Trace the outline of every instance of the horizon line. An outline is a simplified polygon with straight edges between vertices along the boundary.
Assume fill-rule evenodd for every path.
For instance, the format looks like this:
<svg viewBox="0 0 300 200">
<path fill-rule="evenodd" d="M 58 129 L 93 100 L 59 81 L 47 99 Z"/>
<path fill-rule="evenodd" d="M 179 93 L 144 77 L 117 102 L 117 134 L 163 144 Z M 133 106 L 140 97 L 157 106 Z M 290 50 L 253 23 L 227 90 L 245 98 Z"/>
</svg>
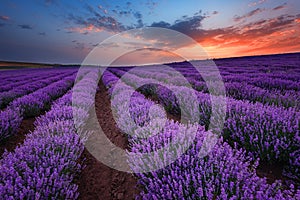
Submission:
<svg viewBox="0 0 300 200">
<path fill-rule="evenodd" d="M 211 60 L 216 60 L 231 59 L 242 58 L 251 57 L 270 56 L 280 55 L 287 54 L 296 54 L 300 53 L 300 51 L 298 51 L 294 52 L 277 53 L 271 54 L 259 54 L 240 56 L 225 57 L 215 58 L 199 59 L 193 60 L 195 59 L 187 60 L 177 61 L 166 63 L 151 63 L 135 65 L 136 64 L 128 65 L 125 64 L 121 65 L 110 65 L 109 68 L 110 66 L 114 67 L 118 67 L 124 66 L 122 67 L 139 66 L 144 66 L 162 64 L 169 64 L 173 63 L 190 62 L 200 61 Z M 36 65 L 55 66 L 79 66 L 83 65 L 79 63 L 63 63 L 65 64 L 59 63 L 52 63 L 42 62 L 22 61 L 16 61 L 4 60 L 0 60 L 0 63 L 8 63 L 31 64 Z M 90 66 L 98 66 L 95 64 L 90 64 L 92 65 L 87 65 Z M 2 67 L 6 67 L 4 66 L 0 66 L 0 68 Z M 103 67 L 107 67 L 105 66 L 100 66 Z"/>
</svg>

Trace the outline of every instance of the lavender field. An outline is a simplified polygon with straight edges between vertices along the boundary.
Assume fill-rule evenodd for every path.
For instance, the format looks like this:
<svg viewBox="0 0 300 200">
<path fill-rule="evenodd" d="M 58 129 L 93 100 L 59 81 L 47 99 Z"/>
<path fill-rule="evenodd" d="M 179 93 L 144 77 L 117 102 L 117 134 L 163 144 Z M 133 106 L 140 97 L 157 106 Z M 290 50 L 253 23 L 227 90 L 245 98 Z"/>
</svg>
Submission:
<svg viewBox="0 0 300 200">
<path fill-rule="evenodd" d="M 83 70 L 76 67 L 61 67 L 42 69 L 24 69 L 0 71 L 0 154 L 0 199 L 197 199 L 300 199 L 300 123 L 300 53 L 221 59 L 214 60 L 224 83 L 226 98 L 224 121 L 220 120 L 221 107 L 212 108 L 212 100 L 222 98 L 216 95 L 221 88 L 215 87 L 213 92 L 207 85 L 214 85 L 215 71 L 205 75 L 212 78 L 204 80 L 201 74 L 193 66 L 205 67 L 205 61 L 182 62 L 167 64 L 175 73 L 154 65 L 138 67 L 110 67 L 105 69 L 100 67 L 87 67 Z M 90 132 L 93 123 L 88 118 L 96 111 L 99 124 L 109 127 L 115 139 L 106 132 L 108 138 L 126 151 L 127 163 L 133 173 L 120 174 L 114 170 L 103 167 L 93 159 L 86 145 L 94 137 Z M 215 138 L 215 142 L 204 156 L 198 156 L 210 145 L 205 142 L 207 137 Z M 136 155 L 152 154 L 147 160 Z M 222 128 L 211 126 L 211 123 L 220 123 Z M 116 176 L 116 180 L 104 178 L 107 176 Z M 191 94 L 195 95 L 195 101 L 191 102 Z M 158 151 L 166 147 L 170 151 Z M 123 140 L 123 146 L 118 143 Z"/>
</svg>

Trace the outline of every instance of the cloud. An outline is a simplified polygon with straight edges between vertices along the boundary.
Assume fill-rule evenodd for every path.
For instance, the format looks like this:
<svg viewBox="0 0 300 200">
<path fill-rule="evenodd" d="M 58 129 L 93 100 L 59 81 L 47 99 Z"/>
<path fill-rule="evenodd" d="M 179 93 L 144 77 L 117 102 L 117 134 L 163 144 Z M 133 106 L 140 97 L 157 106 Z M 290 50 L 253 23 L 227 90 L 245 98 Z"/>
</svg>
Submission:
<svg viewBox="0 0 300 200">
<path fill-rule="evenodd" d="M 184 33 L 192 38 L 205 47 L 222 52 L 218 55 L 225 55 L 244 53 L 249 49 L 249 53 L 253 49 L 267 49 L 269 46 L 275 49 L 274 43 L 278 45 L 281 49 L 286 43 L 278 40 L 283 37 L 288 38 L 295 37 L 299 32 L 299 28 L 291 31 L 291 27 L 295 27 L 297 23 L 300 23 L 300 15 L 282 15 L 277 17 L 249 22 L 245 20 L 258 14 L 266 10 L 262 8 L 257 8 L 241 16 L 235 16 L 234 20 L 236 24 L 222 28 L 208 29 L 203 29 L 202 24 L 205 19 L 213 15 L 219 14 L 216 10 L 209 15 L 204 14 L 200 11 L 190 16 L 185 15 L 172 22 L 162 21 L 154 22 L 147 27 L 159 27 L 166 28 Z M 92 32 L 99 32 L 104 30 L 110 32 L 117 33 L 128 30 L 132 28 L 143 27 L 147 26 L 143 21 L 143 16 L 141 12 L 134 11 L 118 10 L 112 12 L 119 16 L 131 15 L 137 22 L 129 26 L 122 23 L 112 16 L 107 16 L 91 7 L 86 7 L 90 15 L 86 17 L 71 15 L 67 18 L 76 25 L 67 28 L 68 31 L 86 34 Z M 129 48 L 141 47 L 141 49 L 145 48 L 154 47 L 160 49 L 168 48 L 169 49 L 176 49 L 183 47 L 187 47 L 192 44 L 183 41 L 179 41 L 177 36 L 165 36 L 154 31 L 146 34 L 138 33 L 134 37 L 141 37 L 145 41 L 150 41 L 153 46 L 146 45 L 142 43 L 129 43 L 123 44 Z M 76 48 L 81 49 L 88 49 L 86 47 L 76 41 Z M 109 44 L 110 47 L 116 47 L 117 44 Z M 243 24 L 237 23 L 245 19 Z M 290 44 L 291 48 L 295 48 L 294 44 Z M 278 41 L 274 42 L 272 38 L 276 38 Z"/>
<path fill-rule="evenodd" d="M 267 0 L 258 0 L 260 1 L 250 3 L 250 4 L 247 5 L 250 7 L 257 6 L 257 5 L 265 3 Z"/>
<path fill-rule="evenodd" d="M 159 3 L 152 0 L 149 0 L 145 3 L 149 10 L 150 9 L 152 12 L 157 6 L 158 4 Z"/>
<path fill-rule="evenodd" d="M 1 17 L 0 15 L 0 19 L 4 21 L 8 21 L 10 18 L 10 17 L 2 15 Z"/>
<path fill-rule="evenodd" d="M 72 48 L 79 50 L 80 51 L 87 52 L 93 49 L 87 45 L 85 44 L 87 43 L 81 42 L 75 41 L 77 42 L 72 42 L 76 45 Z"/>
<path fill-rule="evenodd" d="M 153 22 L 151 25 L 151 27 L 155 27 L 166 28 L 170 28 L 171 26 L 171 24 L 164 21 L 159 21 L 161 22 Z"/>
<path fill-rule="evenodd" d="M 103 7 L 99 5 L 98 7 L 104 14 L 108 14 L 108 10 L 104 9 Z"/>
<path fill-rule="evenodd" d="M 144 26 L 143 20 L 142 19 L 143 17 L 141 13 L 140 12 L 136 12 L 132 15 L 137 19 L 137 24 L 135 26 L 136 28 L 140 28 Z"/>
<path fill-rule="evenodd" d="M 69 33 L 78 33 L 85 34 L 85 35 L 89 33 L 90 32 L 99 32 L 103 31 L 103 28 L 99 28 L 93 25 L 94 24 L 90 24 L 88 25 L 84 26 L 86 27 L 70 27 L 66 28 L 68 34 Z"/>
<path fill-rule="evenodd" d="M 156 27 L 167 28 L 179 31 L 189 36 L 204 47 L 208 47 L 216 57 L 223 57 L 235 55 L 247 55 L 247 51 L 252 52 L 251 49 L 258 49 L 262 54 L 268 52 L 268 47 L 272 48 L 272 51 L 276 52 L 280 49 L 285 53 L 284 46 L 287 50 L 294 48 L 295 50 L 297 44 L 294 39 L 290 38 L 297 37 L 300 33 L 300 29 L 297 25 L 300 21 L 299 15 L 282 15 L 277 17 L 250 22 L 242 25 L 238 24 L 222 28 L 210 29 L 205 29 L 201 28 L 201 23 L 205 16 L 199 17 L 197 22 L 193 20 L 193 17 L 184 17 L 179 20 L 177 20 L 173 23 L 169 23 L 164 21 L 156 22 L 152 23 L 151 27 Z M 159 49 L 164 49 L 175 50 L 179 48 L 185 48 L 193 44 L 191 43 L 187 43 L 174 36 L 165 36 L 154 30 L 147 34 L 138 34 L 139 37 L 143 37 L 144 40 L 151 41 L 152 46 Z M 133 47 L 141 47 L 146 48 L 141 44 L 127 44 Z M 187 29 L 185 24 L 189 24 L 193 23 L 195 24 L 187 27 L 192 27 Z M 286 38 L 287 42 L 279 41 L 279 40 Z M 183 27 L 181 22 L 185 19 Z M 278 45 L 278 49 L 276 51 L 276 44 Z M 266 51 L 259 50 L 259 48 Z"/>
<path fill-rule="evenodd" d="M 237 22 L 241 21 L 241 20 L 249 18 L 255 15 L 264 11 L 265 9 L 258 8 L 256 9 L 251 11 L 242 16 L 236 16 L 234 17 L 234 21 Z"/>
<path fill-rule="evenodd" d="M 281 5 L 273 8 L 272 10 L 274 10 L 274 11 L 283 9 L 287 7 L 287 3 L 285 3 Z"/>
<path fill-rule="evenodd" d="M 57 5 L 59 4 L 59 1 L 55 0 L 45 0 L 45 4 L 46 6 Z"/>
<path fill-rule="evenodd" d="M 130 11 L 123 10 L 119 11 L 113 10 L 113 12 L 114 12 L 120 16 L 121 17 L 126 16 L 127 17 L 131 15 L 133 13 Z"/>
<path fill-rule="evenodd" d="M 207 30 L 195 30 L 190 36 L 197 41 L 201 45 L 210 49 L 212 55 L 216 55 L 216 57 L 226 57 L 234 55 L 240 55 L 238 56 L 253 54 L 261 54 L 285 52 L 294 50 L 300 47 L 295 38 L 296 36 L 299 41 L 300 28 L 296 24 L 297 16 L 291 15 L 282 15 L 280 16 L 264 20 L 260 20 L 242 25 L 231 26 L 223 28 Z"/>
<path fill-rule="evenodd" d="M 42 36 L 46 36 L 46 33 L 44 32 L 39 32 L 38 35 Z"/>
<path fill-rule="evenodd" d="M 207 17 L 200 12 L 191 17 L 185 16 L 181 17 L 181 19 L 175 20 L 176 21 L 172 24 L 169 23 L 164 21 L 156 22 L 152 23 L 150 27 L 154 27 L 169 28 L 173 30 L 179 31 L 184 33 L 199 29 L 202 25 L 202 21 Z"/>
<path fill-rule="evenodd" d="M 20 25 L 17 25 L 21 28 L 23 29 L 27 29 L 30 30 L 34 28 L 30 25 L 24 24 Z"/>
<path fill-rule="evenodd" d="M 133 4 L 131 2 L 126 2 L 127 7 L 129 7 Z"/>
<path fill-rule="evenodd" d="M 217 39 L 223 39 L 221 40 L 226 41 L 228 39 L 233 39 L 233 38 L 239 41 L 249 41 L 254 38 L 257 38 L 267 36 L 275 32 L 283 30 L 290 27 L 294 25 L 294 21 L 296 16 L 286 15 L 282 15 L 277 17 L 266 20 L 261 20 L 249 23 L 243 26 L 235 26 L 229 27 L 222 29 L 216 29 L 217 31 L 211 36 L 215 37 L 213 35 L 218 36 L 215 34 L 222 35 Z M 213 30 L 207 30 L 209 36 L 212 31 Z"/>
<path fill-rule="evenodd" d="M 97 32 L 105 30 L 111 32 L 117 33 L 128 29 L 126 27 L 116 19 L 114 17 L 101 14 L 100 14 L 92 7 L 88 5 L 86 7 L 89 12 L 90 12 L 90 16 L 84 18 L 80 16 L 76 16 L 70 13 L 67 19 L 75 24 L 81 26 L 79 27 L 68 28 L 66 29 L 71 29 L 70 31 L 83 33 L 81 32 L 85 31 L 88 31 L 93 32 L 93 31 Z"/>
<path fill-rule="evenodd" d="M 180 32 L 189 35 L 190 37 L 197 36 L 201 35 L 203 31 L 201 30 L 202 22 L 207 16 L 200 11 L 196 13 L 192 16 L 183 16 L 172 23 L 167 22 L 163 21 L 157 22 L 153 22 L 149 27 L 165 28 Z M 177 49 L 184 46 L 189 45 L 190 40 L 180 40 L 180 34 L 168 35 L 161 34 L 161 29 L 145 29 L 148 31 L 144 31 L 143 29 L 135 32 L 133 37 L 138 38 L 136 39 L 142 38 L 142 39 L 151 43 L 151 46 L 160 49 Z M 143 48 L 149 48 L 146 42 L 139 42 L 137 43 L 129 43 L 123 44 L 128 48 L 134 48 L 138 47 Z"/>
</svg>

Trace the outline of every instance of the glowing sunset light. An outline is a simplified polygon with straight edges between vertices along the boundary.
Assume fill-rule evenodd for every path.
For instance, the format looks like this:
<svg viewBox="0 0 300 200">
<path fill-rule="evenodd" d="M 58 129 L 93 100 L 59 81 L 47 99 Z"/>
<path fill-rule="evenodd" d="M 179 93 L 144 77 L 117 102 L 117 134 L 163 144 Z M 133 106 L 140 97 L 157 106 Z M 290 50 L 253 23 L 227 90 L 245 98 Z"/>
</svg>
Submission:
<svg viewBox="0 0 300 200">
<path fill-rule="evenodd" d="M 234 57 L 249 55 L 270 54 L 292 52 L 299 52 L 300 18 L 300 2 L 296 0 L 279 1 L 261 0 L 254 1 L 250 0 L 244 1 L 230 0 L 225 2 L 219 0 L 213 2 L 206 0 L 202 1 L 192 0 L 182 2 L 153 0 L 149 1 L 137 1 L 133 0 L 121 2 L 111 1 L 75 1 L 71 3 L 65 0 L 59 1 L 54 0 L 37 2 L 33 1 L 4 1 L 0 9 L 0 25 L 1 33 L 0 60 L 58 63 L 81 63 L 91 50 L 107 38 L 125 31 L 150 27 L 156 27 L 169 29 L 185 34 L 193 39 L 206 50 L 208 55 L 213 58 Z M 198 50 L 188 44 L 182 43 L 174 37 L 170 38 L 163 37 L 155 33 L 142 38 L 138 34 L 134 36 L 134 40 L 140 40 L 139 45 L 133 42 L 125 45 L 135 46 L 141 48 L 158 48 L 185 51 L 189 53 L 189 60 L 201 59 L 197 54 Z M 166 56 L 166 60 L 170 60 L 172 56 L 160 52 L 150 51 L 146 54 L 142 53 L 144 57 L 148 55 L 147 62 L 156 63 L 162 60 L 159 56 Z M 141 53 L 136 53 L 137 59 L 141 59 Z M 117 52 L 106 52 L 116 54 Z M 141 60 L 135 63 L 142 63 Z"/>
</svg>

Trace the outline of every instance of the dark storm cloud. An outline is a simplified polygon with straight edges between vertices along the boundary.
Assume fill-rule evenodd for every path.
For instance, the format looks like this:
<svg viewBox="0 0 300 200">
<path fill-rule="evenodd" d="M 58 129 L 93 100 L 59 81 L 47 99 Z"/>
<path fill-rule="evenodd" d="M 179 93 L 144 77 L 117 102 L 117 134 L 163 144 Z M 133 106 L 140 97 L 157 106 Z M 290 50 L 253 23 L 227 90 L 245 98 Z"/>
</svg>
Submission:
<svg viewBox="0 0 300 200">
<path fill-rule="evenodd" d="M 22 25 L 17 25 L 22 29 L 26 29 L 30 30 L 34 28 L 30 25 L 26 24 L 20 24 Z"/>
<path fill-rule="evenodd" d="M 244 15 L 240 16 L 235 16 L 234 19 L 235 22 L 239 22 L 240 21 L 251 17 L 255 15 L 264 11 L 265 9 L 258 8 L 249 12 Z"/>
</svg>

